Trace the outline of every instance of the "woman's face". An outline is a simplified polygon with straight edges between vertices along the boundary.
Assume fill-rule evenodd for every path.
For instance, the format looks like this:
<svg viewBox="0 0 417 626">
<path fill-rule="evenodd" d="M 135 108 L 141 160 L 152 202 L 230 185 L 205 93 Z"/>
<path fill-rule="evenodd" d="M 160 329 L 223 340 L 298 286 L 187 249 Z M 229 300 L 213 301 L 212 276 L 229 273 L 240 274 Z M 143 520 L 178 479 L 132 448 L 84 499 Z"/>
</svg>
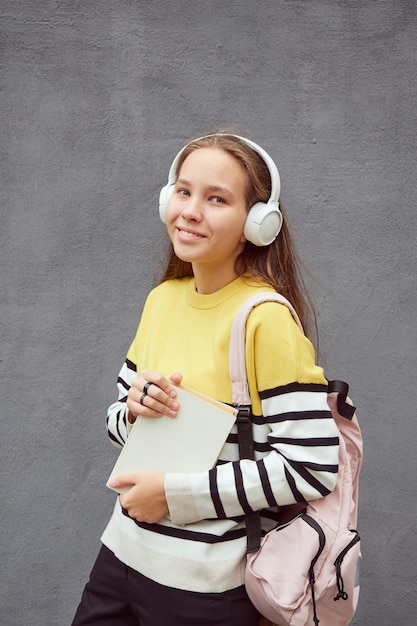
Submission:
<svg viewBox="0 0 417 626">
<path fill-rule="evenodd" d="M 247 181 L 245 169 L 236 159 L 222 149 L 214 148 L 200 148 L 192 152 L 184 161 L 179 172 L 173 194 L 167 206 L 167 229 L 176 254 L 179 258 L 192 264 L 195 275 L 199 272 L 221 273 L 230 280 L 236 277 L 234 268 L 236 259 L 243 249 L 245 244 L 243 230 L 247 214 L 245 193 Z"/>
</svg>

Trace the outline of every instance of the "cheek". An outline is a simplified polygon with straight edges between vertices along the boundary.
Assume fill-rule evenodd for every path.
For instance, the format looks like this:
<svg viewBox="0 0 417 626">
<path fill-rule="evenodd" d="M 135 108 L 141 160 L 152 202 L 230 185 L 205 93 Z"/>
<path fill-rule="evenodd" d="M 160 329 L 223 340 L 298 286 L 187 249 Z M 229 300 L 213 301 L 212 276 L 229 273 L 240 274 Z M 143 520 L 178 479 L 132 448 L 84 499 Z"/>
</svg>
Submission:
<svg viewBox="0 0 417 626">
<path fill-rule="evenodd" d="M 173 230 L 173 226 L 180 214 L 181 209 L 180 209 L 178 201 L 177 203 L 174 198 L 171 198 L 167 205 L 165 219 L 169 234 Z"/>
<path fill-rule="evenodd" d="M 236 226 L 237 231 L 241 233 L 240 240 L 241 244 L 242 243 L 246 242 L 246 239 L 244 235 L 244 228 L 245 226 L 248 213 L 246 211 L 242 211 L 240 217 Z"/>
<path fill-rule="evenodd" d="M 173 206 L 172 197 L 168 202 L 166 208 L 166 221 L 167 223 L 172 220 L 173 210 Z"/>
<path fill-rule="evenodd" d="M 243 244 L 247 241 L 244 235 L 244 227 L 246 220 L 246 214 L 245 217 L 241 216 L 237 219 L 236 215 L 234 219 L 229 221 L 227 226 L 222 224 L 222 235 L 226 243 L 226 241 L 231 245 L 238 245 Z"/>
<path fill-rule="evenodd" d="M 175 217 L 173 204 L 170 200 L 166 208 L 165 217 L 165 226 L 167 230 L 168 235 L 172 242 L 173 239 L 174 227 L 175 220 L 177 218 Z"/>
</svg>

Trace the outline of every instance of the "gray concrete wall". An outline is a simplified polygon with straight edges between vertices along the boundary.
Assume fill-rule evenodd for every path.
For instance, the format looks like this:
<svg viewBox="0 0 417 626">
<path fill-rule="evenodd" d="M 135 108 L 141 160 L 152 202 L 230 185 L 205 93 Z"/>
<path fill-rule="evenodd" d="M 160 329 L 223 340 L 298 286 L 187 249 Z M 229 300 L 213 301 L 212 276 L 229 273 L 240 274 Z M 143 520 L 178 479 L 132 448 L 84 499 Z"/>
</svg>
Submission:
<svg viewBox="0 0 417 626">
<path fill-rule="evenodd" d="M 118 453 L 107 440 L 104 427 L 106 407 L 115 399 L 115 380 L 138 321 L 143 301 L 160 269 L 163 229 L 157 215 L 157 198 L 174 154 L 189 136 L 229 125 L 259 142 L 274 155 L 282 174 L 283 194 L 303 258 L 313 277 L 308 281 L 319 311 L 322 359 L 329 377 L 345 377 L 358 406 L 366 447 L 361 486 L 360 530 L 363 537 L 362 597 L 354 625 L 389 626 L 416 622 L 416 454 L 417 422 L 414 396 L 416 368 L 416 274 L 417 10 L 415 0 L 176 0 L 88 0 L 1 0 L 1 186 L 1 474 L 2 478 L 0 620 L 4 626 L 69 625 L 98 546 L 115 499 L 104 483 Z"/>
</svg>

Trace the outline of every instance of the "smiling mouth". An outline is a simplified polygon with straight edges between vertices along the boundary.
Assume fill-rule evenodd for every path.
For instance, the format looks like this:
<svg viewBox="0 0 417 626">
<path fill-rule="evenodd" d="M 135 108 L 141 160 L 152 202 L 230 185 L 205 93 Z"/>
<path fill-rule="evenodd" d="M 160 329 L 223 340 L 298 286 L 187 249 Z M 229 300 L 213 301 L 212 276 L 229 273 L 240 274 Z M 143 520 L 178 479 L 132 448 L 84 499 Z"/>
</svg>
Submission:
<svg viewBox="0 0 417 626">
<path fill-rule="evenodd" d="M 178 227 L 178 231 L 181 236 L 185 238 L 192 239 L 198 239 L 203 238 L 203 235 L 193 232 L 179 228 Z"/>
</svg>

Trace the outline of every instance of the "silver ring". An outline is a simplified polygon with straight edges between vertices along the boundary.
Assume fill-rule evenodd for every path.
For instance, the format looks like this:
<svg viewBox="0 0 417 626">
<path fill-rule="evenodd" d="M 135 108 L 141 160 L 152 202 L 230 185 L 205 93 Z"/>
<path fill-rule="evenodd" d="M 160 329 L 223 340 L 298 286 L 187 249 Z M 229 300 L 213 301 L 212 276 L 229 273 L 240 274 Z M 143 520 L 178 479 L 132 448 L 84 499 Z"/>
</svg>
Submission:
<svg viewBox="0 0 417 626">
<path fill-rule="evenodd" d="M 152 382 L 148 382 L 144 385 L 143 390 L 143 392 L 145 396 L 148 394 L 149 387 L 155 383 Z"/>
<path fill-rule="evenodd" d="M 145 393 L 143 393 L 139 401 L 142 406 L 146 406 L 144 404 L 144 400 L 147 394 Z"/>
</svg>

